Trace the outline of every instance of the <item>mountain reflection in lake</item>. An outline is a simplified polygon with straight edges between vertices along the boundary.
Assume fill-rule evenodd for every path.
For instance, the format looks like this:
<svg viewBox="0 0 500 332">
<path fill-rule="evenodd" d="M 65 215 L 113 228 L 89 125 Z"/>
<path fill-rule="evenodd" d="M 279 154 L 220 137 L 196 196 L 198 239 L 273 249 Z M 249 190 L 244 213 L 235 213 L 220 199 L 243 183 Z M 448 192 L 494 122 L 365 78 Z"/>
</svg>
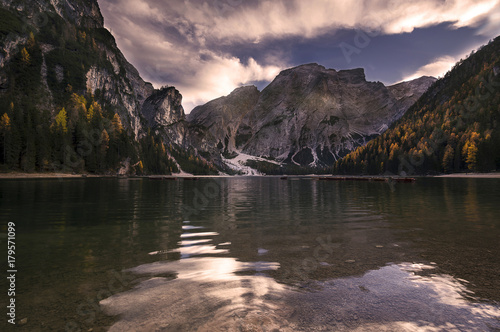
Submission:
<svg viewBox="0 0 500 332">
<path fill-rule="evenodd" d="M 126 180 L 2 181 L 0 189 L 1 219 L 17 218 L 22 237 L 18 259 L 25 263 L 21 277 L 20 314 L 29 318 L 22 330 L 85 330 L 111 326 L 110 331 L 300 331 L 319 330 L 376 331 L 486 331 L 500 328 L 499 259 L 500 181 L 493 179 L 421 179 L 415 184 L 400 184 L 393 188 L 384 183 L 346 182 L 327 182 L 308 180 L 283 181 L 278 178 L 209 178 L 196 181 L 172 181 Z M 32 202 L 37 214 L 20 207 L 28 201 Z M 121 276 L 111 280 L 110 271 Z M 110 322 L 103 313 L 115 317 Z"/>
</svg>

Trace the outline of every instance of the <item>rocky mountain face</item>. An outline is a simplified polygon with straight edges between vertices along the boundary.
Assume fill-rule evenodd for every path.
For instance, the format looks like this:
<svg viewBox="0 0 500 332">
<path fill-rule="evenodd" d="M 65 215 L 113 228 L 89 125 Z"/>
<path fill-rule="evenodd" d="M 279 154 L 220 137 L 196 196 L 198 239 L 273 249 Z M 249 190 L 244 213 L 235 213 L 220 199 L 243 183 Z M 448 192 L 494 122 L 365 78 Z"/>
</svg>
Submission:
<svg viewBox="0 0 500 332">
<path fill-rule="evenodd" d="M 379 82 L 367 82 L 363 69 L 344 70 L 338 71 L 315 64 L 309 64 L 286 70 L 280 73 L 272 83 L 259 93 L 255 87 L 245 87 L 237 89 L 227 97 L 220 98 L 196 108 L 188 117 L 189 122 L 207 130 L 207 139 L 221 151 L 227 155 L 245 154 L 285 163 L 311 167 L 330 165 L 357 147 L 365 144 L 371 139 L 381 134 L 411 106 L 427 89 L 436 79 L 425 77 L 388 87 Z"/>
<path fill-rule="evenodd" d="M 167 87 L 157 90 L 144 101 L 141 112 L 147 122 L 148 127 L 154 128 L 161 127 L 165 127 L 184 120 L 185 116 L 184 110 L 182 106 L 182 97 L 179 91 L 172 87 Z"/>
<path fill-rule="evenodd" d="M 30 24 L 34 23 L 39 26 L 48 23 L 46 15 L 49 13 L 55 13 L 62 18 L 66 20 L 74 23 L 78 26 L 90 28 L 99 28 L 103 27 L 104 21 L 96 0 L 87 0 L 89 1 L 75 0 L 68 1 L 62 0 L 39 1 L 21 0 L 2 0 L 1 3 L 3 7 L 15 9 L 17 11 L 25 14 L 25 23 Z M 33 21 L 34 18 L 37 22 Z"/>
<path fill-rule="evenodd" d="M 142 79 L 137 71 L 125 58 L 117 46 L 113 37 L 104 27 L 103 19 L 97 1 L 63 0 L 28 1 L 0 0 L 3 15 L 8 21 L 3 28 L 0 43 L 0 95 L 14 93 L 15 87 L 9 67 L 17 54 L 24 48 L 28 50 L 34 63 L 36 55 L 40 62 L 39 77 L 32 78 L 42 83 L 36 86 L 39 96 L 39 107 L 53 111 L 60 107 L 63 92 L 69 88 L 74 92 L 82 94 L 92 94 L 106 107 L 114 109 L 121 117 L 125 126 L 137 138 L 142 128 L 140 111 L 143 103 L 154 91 L 153 86 Z M 35 47 L 26 48 L 30 38 L 30 32 L 40 50 Z"/>
<path fill-rule="evenodd" d="M 388 87 L 389 91 L 397 101 L 398 107 L 402 112 L 396 114 L 394 120 L 397 120 L 403 116 L 404 114 L 428 89 L 436 80 L 436 78 L 427 76 L 423 76 L 414 80 L 406 82 L 399 83 Z"/>
<path fill-rule="evenodd" d="M 189 142 L 198 142 L 196 131 L 192 134 L 186 121 L 180 93 L 173 87 L 155 90 L 151 84 L 144 81 L 136 70 L 125 58 L 117 46 L 114 38 L 104 26 L 97 0 L 0 0 L 0 115 L 2 119 L 2 134 L 7 138 L 0 142 L 0 149 L 7 152 L 0 156 L 0 165 L 12 170 L 41 171 L 85 172 L 103 174 L 166 174 L 183 170 L 197 174 L 217 174 L 217 170 L 211 161 L 201 156 L 198 146 L 193 147 Z"/>
<path fill-rule="evenodd" d="M 230 95 L 216 99 L 202 106 L 197 107 L 188 115 L 187 120 L 193 127 L 197 127 L 206 133 L 204 139 L 208 145 L 216 146 L 221 151 L 226 154 L 238 151 L 237 146 L 240 142 L 236 142 L 237 132 L 245 116 L 251 112 L 259 100 L 260 93 L 255 86 L 248 86 L 237 88 Z"/>
</svg>

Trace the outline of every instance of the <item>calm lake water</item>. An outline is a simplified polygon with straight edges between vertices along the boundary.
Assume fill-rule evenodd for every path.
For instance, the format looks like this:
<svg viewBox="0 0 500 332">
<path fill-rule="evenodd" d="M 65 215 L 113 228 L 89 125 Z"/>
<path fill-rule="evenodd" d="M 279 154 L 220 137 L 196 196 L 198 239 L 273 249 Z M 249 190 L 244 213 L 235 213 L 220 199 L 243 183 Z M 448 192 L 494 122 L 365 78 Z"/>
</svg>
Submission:
<svg viewBox="0 0 500 332">
<path fill-rule="evenodd" d="M 27 323 L 15 331 L 255 331 L 495 331 L 500 329 L 500 179 L 421 178 L 414 184 L 398 184 L 392 187 L 385 183 L 317 181 L 308 179 L 286 180 L 270 177 L 237 177 L 168 181 L 129 179 L 0 180 L 0 214 L 3 235 L 8 221 L 16 222 L 17 233 L 17 279 L 16 288 L 17 320 L 28 318 Z M 6 302 L 7 280 L 1 278 L 2 308 Z M 6 270 L 6 252 L 3 248 L 2 269 Z M 1 239 L 2 246 L 6 246 L 5 234 Z"/>
</svg>

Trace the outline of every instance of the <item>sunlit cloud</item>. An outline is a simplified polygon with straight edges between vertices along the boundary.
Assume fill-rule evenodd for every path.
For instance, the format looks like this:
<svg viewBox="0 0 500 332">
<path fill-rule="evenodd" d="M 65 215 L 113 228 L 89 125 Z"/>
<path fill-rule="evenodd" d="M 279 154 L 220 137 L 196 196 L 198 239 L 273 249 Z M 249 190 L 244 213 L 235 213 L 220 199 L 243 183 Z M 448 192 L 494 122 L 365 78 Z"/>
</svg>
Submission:
<svg viewBox="0 0 500 332">
<path fill-rule="evenodd" d="M 237 58 L 215 57 L 206 64 L 194 63 L 199 66 L 195 75 L 186 78 L 176 86 L 183 93 L 183 105 L 188 112 L 196 106 L 218 97 L 227 95 L 237 87 L 253 81 L 270 81 L 279 73 L 281 68 L 276 66 L 260 66 L 254 59 L 250 58 L 248 63 L 243 63 Z"/>
<path fill-rule="evenodd" d="M 174 20 L 170 20 L 144 1 L 132 1 L 124 0 L 113 3 L 102 3 L 103 11 L 109 10 L 115 12 L 107 24 L 111 29 L 121 50 L 127 55 L 128 60 L 137 65 L 142 76 L 158 88 L 164 85 L 173 85 L 180 90 L 183 96 L 183 105 L 187 112 L 196 106 L 221 96 L 228 94 L 237 87 L 255 81 L 270 81 L 287 65 L 274 60 L 272 65 L 259 64 L 255 59 L 250 58 L 245 61 L 226 53 L 214 51 L 205 47 L 205 41 L 197 29 L 193 30 L 192 23 L 184 18 L 181 14 Z M 166 32 L 165 27 L 173 27 L 173 33 Z M 144 24 L 145 20 L 155 24 Z M 172 8 L 183 9 L 182 5 Z"/>
<path fill-rule="evenodd" d="M 472 53 L 476 51 L 483 46 L 479 43 L 466 53 L 455 56 L 442 56 L 435 59 L 426 65 L 422 66 L 412 73 L 405 73 L 402 80 L 398 82 L 409 81 L 424 76 L 430 76 L 438 78 L 442 77 L 450 70 L 461 60 L 468 58 Z"/>
<path fill-rule="evenodd" d="M 431 63 L 428 64 L 421 67 L 415 72 L 411 74 L 405 76 L 402 81 L 407 81 L 411 80 L 416 79 L 423 76 L 441 77 L 453 67 L 458 60 L 453 57 L 449 56 L 445 56 L 436 59 Z"/>
<path fill-rule="evenodd" d="M 487 16 L 485 25 L 480 29 L 479 33 L 485 36 L 487 36 L 491 38 L 494 37 L 498 35 L 500 30 L 500 1 L 499 1 L 496 7 L 490 12 L 489 12 Z"/>
<path fill-rule="evenodd" d="M 271 1 L 260 1 L 254 6 L 246 6 L 240 1 L 233 7 L 227 5 L 224 15 L 220 15 L 220 9 L 215 6 L 208 6 L 206 1 L 202 7 L 196 2 L 186 2 L 184 15 L 189 22 L 198 22 L 195 28 L 202 37 L 224 39 L 239 39 L 249 41 L 257 41 L 278 36 L 294 35 L 310 38 L 323 34 L 325 31 L 336 28 L 354 28 L 379 30 L 387 34 L 410 32 L 417 28 L 427 27 L 445 22 L 450 22 L 451 26 L 455 28 L 474 25 L 494 8 L 498 4 L 498 0 L 452 0 L 444 1 L 432 0 L 416 1 L 410 2 L 405 0 L 393 1 L 366 1 L 362 0 L 344 1 L 319 0 L 313 1 L 288 0 L 275 0 Z"/>
</svg>

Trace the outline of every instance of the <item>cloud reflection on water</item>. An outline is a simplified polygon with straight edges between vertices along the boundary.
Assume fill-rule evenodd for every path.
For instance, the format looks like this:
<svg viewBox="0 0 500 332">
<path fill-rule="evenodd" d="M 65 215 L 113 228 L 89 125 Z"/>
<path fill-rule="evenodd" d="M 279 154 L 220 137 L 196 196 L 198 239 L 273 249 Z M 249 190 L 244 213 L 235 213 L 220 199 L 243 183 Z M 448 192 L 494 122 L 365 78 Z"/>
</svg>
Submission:
<svg viewBox="0 0 500 332">
<path fill-rule="evenodd" d="M 120 315 L 121 319 L 112 326 L 110 331 L 181 330 L 213 331 L 218 330 L 238 331 L 242 330 L 265 331 L 276 329 L 280 331 L 334 330 L 361 331 L 438 331 L 487 330 L 499 327 L 500 309 L 496 305 L 473 302 L 465 280 L 459 280 L 449 275 L 436 273 L 436 266 L 408 263 L 392 264 L 370 271 L 359 277 L 349 277 L 310 282 L 299 288 L 285 285 L 266 275 L 266 271 L 278 270 L 281 264 L 274 262 L 241 262 L 234 258 L 212 255 L 229 252 L 206 244 L 206 240 L 179 248 L 181 256 L 190 258 L 141 265 L 129 270 L 135 274 L 151 276 L 148 280 L 142 282 L 136 288 L 101 301 L 101 305 L 108 314 Z M 175 279 L 164 278 L 165 275 L 176 275 Z"/>
</svg>

